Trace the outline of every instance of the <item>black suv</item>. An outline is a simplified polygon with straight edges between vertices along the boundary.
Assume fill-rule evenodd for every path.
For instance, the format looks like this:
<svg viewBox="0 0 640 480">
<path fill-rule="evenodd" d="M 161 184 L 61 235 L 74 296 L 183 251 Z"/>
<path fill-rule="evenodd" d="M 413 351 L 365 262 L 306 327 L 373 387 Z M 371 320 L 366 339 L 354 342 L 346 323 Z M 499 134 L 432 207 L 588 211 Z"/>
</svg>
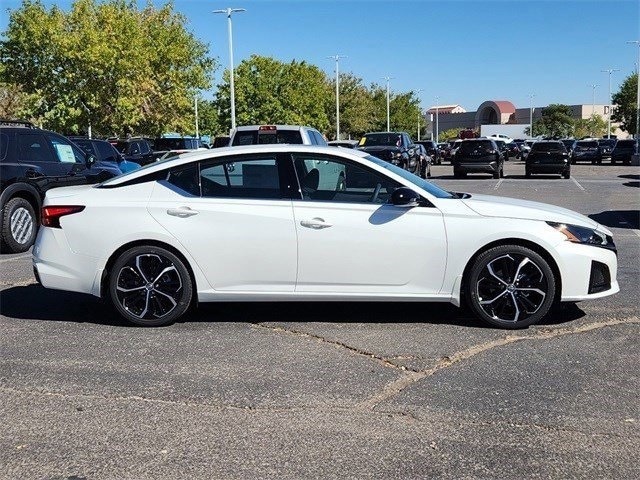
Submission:
<svg viewBox="0 0 640 480">
<path fill-rule="evenodd" d="M 407 132 L 373 132 L 371 133 L 366 133 L 360 140 L 357 148 L 383 160 L 405 169 L 417 175 L 421 174 L 422 164 L 419 151 Z"/>
<path fill-rule="evenodd" d="M 534 173 L 541 173 L 545 174 L 556 173 L 567 179 L 570 178 L 570 155 L 562 141 L 538 141 L 533 144 L 529 153 L 526 159 L 525 170 L 526 177 L 530 177 Z"/>
<path fill-rule="evenodd" d="M 626 165 L 630 164 L 632 155 L 637 154 L 638 152 L 638 141 L 631 139 L 625 139 L 623 140 L 618 140 L 615 146 L 612 151 L 611 156 L 611 163 L 614 164 L 619 161 Z"/>
<path fill-rule="evenodd" d="M 504 176 L 504 154 L 499 148 L 494 140 L 488 139 L 470 139 L 462 141 L 455 154 L 452 160 L 454 178 L 465 177 L 467 173 L 489 173 L 493 175 L 493 178 L 499 178 Z"/>
<path fill-rule="evenodd" d="M 441 164 L 442 160 L 440 154 L 438 144 L 433 141 L 423 141 L 419 140 L 414 143 L 424 145 L 428 155 L 431 157 L 433 164 Z"/>
<path fill-rule="evenodd" d="M 46 190 L 56 187 L 102 182 L 115 174 L 94 166 L 95 158 L 85 153 L 65 137 L 52 132 L 36 128 L 28 122 L 9 120 L 0 120 L 0 242 L 3 252 L 17 253 L 27 251 L 34 242 L 38 229 L 41 206 Z"/>
<path fill-rule="evenodd" d="M 581 140 L 576 142 L 571 154 L 571 163 L 574 164 L 580 161 L 591 161 L 592 164 L 601 164 L 603 156 L 601 148 L 597 140 Z"/>
<path fill-rule="evenodd" d="M 119 139 L 116 141 L 110 141 L 115 148 L 122 154 L 125 160 L 134 162 L 142 166 L 150 164 L 156 161 L 156 156 L 154 153 L 150 142 L 143 138 L 129 138 L 127 139 Z"/>
</svg>

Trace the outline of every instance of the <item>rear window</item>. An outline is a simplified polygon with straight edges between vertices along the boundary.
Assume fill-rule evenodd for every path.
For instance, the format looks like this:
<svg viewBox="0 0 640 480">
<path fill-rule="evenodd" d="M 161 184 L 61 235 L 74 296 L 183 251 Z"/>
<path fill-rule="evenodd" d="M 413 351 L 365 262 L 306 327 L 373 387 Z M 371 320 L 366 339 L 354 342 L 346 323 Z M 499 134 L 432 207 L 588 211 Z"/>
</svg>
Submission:
<svg viewBox="0 0 640 480">
<path fill-rule="evenodd" d="M 155 140 L 155 149 L 159 151 L 168 150 L 175 150 L 188 149 L 192 148 L 191 145 L 191 141 L 186 139 L 180 138 L 159 138 Z"/>
<path fill-rule="evenodd" d="M 635 140 L 619 140 L 616 145 L 616 147 L 629 148 L 633 148 L 635 145 Z"/>
<path fill-rule="evenodd" d="M 487 140 L 488 141 L 466 141 L 462 142 L 459 148 L 458 152 L 463 153 L 461 154 L 471 153 L 476 150 L 480 151 L 487 152 L 493 149 L 493 145 L 492 142 Z"/>
<path fill-rule="evenodd" d="M 598 148 L 598 146 L 599 146 L 597 141 L 578 141 L 576 144 L 576 148 L 586 149 L 593 148 Z"/>
<path fill-rule="evenodd" d="M 362 137 L 359 143 L 359 146 L 401 146 L 401 135 L 397 133 L 374 133 L 372 134 L 367 134 Z"/>
<path fill-rule="evenodd" d="M 270 131 L 260 132 L 257 130 L 252 131 L 236 131 L 234 136 L 232 145 L 236 146 L 262 144 L 302 144 L 303 142 L 301 134 L 298 130 L 284 130 Z"/>
<path fill-rule="evenodd" d="M 565 151 L 565 147 L 562 143 L 554 142 L 535 142 L 531 149 L 532 152 L 548 152 Z"/>
</svg>

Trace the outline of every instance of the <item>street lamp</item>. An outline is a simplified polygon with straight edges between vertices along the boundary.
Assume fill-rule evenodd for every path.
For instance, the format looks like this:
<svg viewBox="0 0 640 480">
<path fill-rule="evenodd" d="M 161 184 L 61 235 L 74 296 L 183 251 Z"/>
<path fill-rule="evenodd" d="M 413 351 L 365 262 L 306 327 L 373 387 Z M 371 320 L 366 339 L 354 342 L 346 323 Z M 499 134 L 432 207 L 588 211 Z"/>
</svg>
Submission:
<svg viewBox="0 0 640 480">
<path fill-rule="evenodd" d="M 197 93 L 194 98 L 194 103 L 195 125 L 195 137 L 199 139 L 199 134 L 198 113 L 198 98 Z"/>
<path fill-rule="evenodd" d="M 596 114 L 595 113 L 595 89 L 600 85 L 596 84 L 591 84 L 593 85 L 589 85 L 592 89 L 592 115 Z"/>
<path fill-rule="evenodd" d="M 438 143 L 439 139 L 439 127 L 438 123 L 439 115 L 439 97 L 437 96 L 435 97 L 436 101 L 436 121 L 435 125 L 436 133 L 436 143 Z"/>
<path fill-rule="evenodd" d="M 383 77 L 386 81 L 386 108 L 387 128 L 387 132 L 390 132 L 390 111 L 389 104 L 390 106 L 389 93 L 389 81 L 394 78 L 392 77 Z"/>
<path fill-rule="evenodd" d="M 529 121 L 530 127 L 530 137 L 533 138 L 533 122 L 532 118 L 533 114 L 533 99 L 535 96 L 535 94 L 529 94 L 530 102 L 530 123 Z"/>
<path fill-rule="evenodd" d="M 618 69 L 608 69 L 606 70 L 601 70 L 602 73 L 608 73 L 609 75 L 609 95 L 608 100 L 609 98 L 608 115 L 608 131 L 607 138 L 611 139 L 611 119 L 612 107 L 611 102 L 612 104 L 611 89 L 611 76 L 613 72 L 621 71 Z"/>
<path fill-rule="evenodd" d="M 422 114 L 422 112 L 420 106 L 420 101 L 418 105 L 419 107 L 418 121 L 417 132 L 417 140 L 420 141 L 420 118 Z M 421 92 L 425 90 L 423 89 L 418 89 L 416 92 L 416 96 Z"/>
<path fill-rule="evenodd" d="M 637 74 L 637 109 L 636 116 L 636 139 L 640 139 L 640 40 L 633 41 L 627 41 L 626 44 L 636 44 L 638 47 L 638 53 Z"/>
<path fill-rule="evenodd" d="M 227 8 L 220 10 L 214 10 L 213 13 L 219 13 L 226 14 L 228 19 L 228 38 L 229 48 L 230 70 L 230 92 L 231 114 L 231 124 L 233 130 L 236 126 L 235 111 L 235 102 L 234 79 L 233 51 L 232 36 L 232 24 L 231 17 L 232 13 L 247 11 L 243 8 Z"/>
<path fill-rule="evenodd" d="M 326 57 L 331 58 L 335 60 L 336 89 L 336 140 L 340 140 L 340 129 L 339 106 L 339 58 L 348 58 L 342 55 L 336 54 L 337 55 Z"/>
</svg>

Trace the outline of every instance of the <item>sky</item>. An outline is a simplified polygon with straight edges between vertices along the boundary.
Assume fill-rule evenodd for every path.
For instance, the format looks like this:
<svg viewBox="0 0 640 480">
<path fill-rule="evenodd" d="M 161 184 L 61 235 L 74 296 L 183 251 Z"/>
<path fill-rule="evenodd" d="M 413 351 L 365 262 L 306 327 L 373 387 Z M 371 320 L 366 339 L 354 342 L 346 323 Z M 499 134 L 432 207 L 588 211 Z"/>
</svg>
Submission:
<svg viewBox="0 0 640 480">
<path fill-rule="evenodd" d="M 377 84 L 385 86 L 387 76 L 391 92 L 415 91 L 425 110 L 434 105 L 458 104 L 472 112 L 485 100 L 509 100 L 518 108 L 559 103 L 571 105 L 592 103 L 594 90 L 596 104 L 608 104 L 609 86 L 614 94 L 624 79 L 635 72 L 639 47 L 625 42 L 640 39 L 640 0 L 493 0 L 489 1 L 433 0 L 174 0 L 175 9 L 188 19 L 187 29 L 199 40 L 209 45 L 210 53 L 221 64 L 215 75 L 216 84 L 229 64 L 227 16 L 213 13 L 215 9 L 243 8 L 247 11 L 232 15 L 234 65 L 254 54 L 273 57 L 284 62 L 295 60 L 314 64 L 334 77 L 335 61 L 328 56 L 341 55 L 339 70 L 360 77 L 366 85 Z M 8 23 L 7 9 L 19 8 L 21 0 L 0 0 L 0 31 L 5 31 Z M 70 9 L 72 2 L 43 0 L 44 4 Z M 610 75 L 601 70 L 620 69 Z M 209 98 L 214 94 L 214 89 L 202 95 Z M 158 6 L 166 2 L 153 0 Z"/>
</svg>

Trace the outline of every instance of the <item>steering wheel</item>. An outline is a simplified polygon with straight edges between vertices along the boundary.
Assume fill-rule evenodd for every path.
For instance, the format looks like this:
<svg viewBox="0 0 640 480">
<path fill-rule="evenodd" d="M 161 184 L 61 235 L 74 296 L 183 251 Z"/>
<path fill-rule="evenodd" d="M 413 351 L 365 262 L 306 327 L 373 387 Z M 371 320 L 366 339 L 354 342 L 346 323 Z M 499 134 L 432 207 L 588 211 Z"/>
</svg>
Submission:
<svg viewBox="0 0 640 480">
<path fill-rule="evenodd" d="M 373 193 L 369 200 L 370 203 L 375 203 L 378 197 L 382 187 L 381 183 L 377 183 L 377 184 Z"/>
</svg>

